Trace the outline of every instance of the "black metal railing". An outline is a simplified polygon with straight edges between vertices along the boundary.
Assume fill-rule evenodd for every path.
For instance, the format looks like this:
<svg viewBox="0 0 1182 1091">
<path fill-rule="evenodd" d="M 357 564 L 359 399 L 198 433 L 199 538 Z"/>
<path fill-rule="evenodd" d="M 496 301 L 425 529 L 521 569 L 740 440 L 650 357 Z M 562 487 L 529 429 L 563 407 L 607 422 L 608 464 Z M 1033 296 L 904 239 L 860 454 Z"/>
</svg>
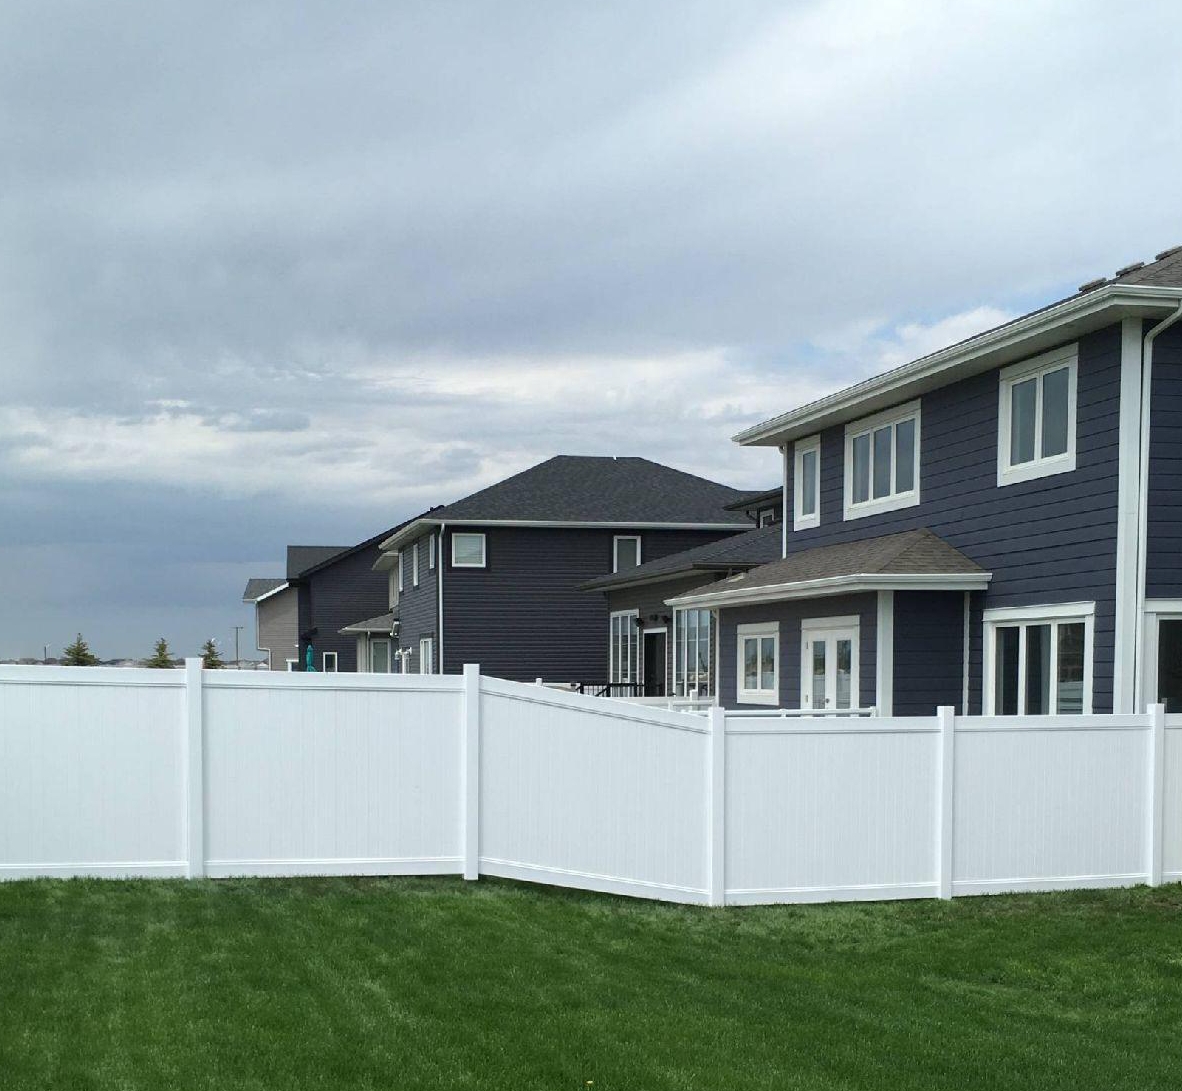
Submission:
<svg viewBox="0 0 1182 1091">
<path fill-rule="evenodd" d="M 666 687 L 663 683 L 625 682 L 612 682 L 596 681 L 572 683 L 574 692 L 593 696 L 621 698 L 632 697 L 660 697 L 667 696 Z"/>
</svg>

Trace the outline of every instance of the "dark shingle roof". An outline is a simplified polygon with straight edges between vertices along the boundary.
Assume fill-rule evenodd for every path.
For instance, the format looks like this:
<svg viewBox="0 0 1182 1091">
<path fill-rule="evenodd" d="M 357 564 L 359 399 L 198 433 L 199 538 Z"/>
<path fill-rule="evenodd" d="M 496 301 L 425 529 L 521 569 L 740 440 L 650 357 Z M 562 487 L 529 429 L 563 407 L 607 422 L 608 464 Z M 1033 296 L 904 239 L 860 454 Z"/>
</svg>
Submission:
<svg viewBox="0 0 1182 1091">
<path fill-rule="evenodd" d="M 377 632 L 388 633 L 392 632 L 397 622 L 392 611 L 383 615 L 350 624 L 339 630 L 340 633 L 364 633 Z"/>
<path fill-rule="evenodd" d="M 511 521 L 608 523 L 622 526 L 653 523 L 743 525 L 726 507 L 749 493 L 638 457 L 555 456 L 554 457 L 431 513 L 432 518 L 449 522 Z"/>
<path fill-rule="evenodd" d="M 778 486 L 774 488 L 755 493 L 751 493 L 738 500 L 727 505 L 727 510 L 734 511 L 744 511 L 752 508 L 782 501 L 783 494 L 782 487 Z"/>
<path fill-rule="evenodd" d="M 980 566 L 930 530 L 924 528 L 894 534 L 803 550 L 736 576 L 687 592 L 686 597 L 708 594 L 778 587 L 844 577 L 890 575 L 944 575 L 983 576 L 988 574 Z"/>
<path fill-rule="evenodd" d="M 352 547 L 332 546 L 320 546 L 288 545 L 287 550 L 287 578 L 292 579 L 297 577 L 307 570 L 320 564 Z"/>
<path fill-rule="evenodd" d="M 243 593 L 243 602 L 254 602 L 264 595 L 286 584 L 286 578 L 250 578 Z"/>
<path fill-rule="evenodd" d="M 735 535 L 646 563 L 626 571 L 597 578 L 581 585 L 581 590 L 613 590 L 641 583 L 674 578 L 698 571 L 724 571 L 763 565 L 780 557 L 782 549 L 782 526 L 776 525 Z"/>
</svg>

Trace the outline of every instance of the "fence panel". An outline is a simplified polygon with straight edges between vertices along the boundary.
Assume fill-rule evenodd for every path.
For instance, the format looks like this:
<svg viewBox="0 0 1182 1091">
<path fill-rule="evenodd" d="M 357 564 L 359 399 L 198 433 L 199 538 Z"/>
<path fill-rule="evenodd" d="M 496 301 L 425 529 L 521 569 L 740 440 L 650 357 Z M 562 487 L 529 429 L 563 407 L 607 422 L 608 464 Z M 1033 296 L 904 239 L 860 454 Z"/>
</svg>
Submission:
<svg viewBox="0 0 1182 1091">
<path fill-rule="evenodd" d="M 278 682 L 260 675 L 205 672 L 206 873 L 212 875 L 381 874 L 455 873 L 461 871 L 460 786 L 460 685 L 457 677 L 337 675 L 291 675 Z"/>
<path fill-rule="evenodd" d="M 1147 717 L 1090 717 L 962 718 L 956 719 L 953 893 L 962 894 L 1122 885 L 1146 881 L 1150 728 Z"/>
<path fill-rule="evenodd" d="M 1166 723 L 1164 753 L 1163 830 L 1163 879 L 1170 881 L 1182 880 L 1182 716 L 1169 716 Z"/>
<path fill-rule="evenodd" d="M 480 761 L 480 869 L 482 873 L 679 901 L 704 901 L 707 895 L 706 850 L 708 723 L 700 715 L 645 708 L 605 698 L 593 698 L 492 679 L 482 679 Z"/>
<path fill-rule="evenodd" d="M 129 669 L 0 666 L 0 878 L 61 875 L 132 876 L 184 875 L 182 789 L 183 674 Z"/>
<path fill-rule="evenodd" d="M 787 720 L 731 715 L 727 715 L 727 758 L 726 877 L 727 901 L 736 904 L 926 897 L 937 894 L 937 767 L 940 740 L 934 718 L 839 719 L 818 717 Z"/>
</svg>

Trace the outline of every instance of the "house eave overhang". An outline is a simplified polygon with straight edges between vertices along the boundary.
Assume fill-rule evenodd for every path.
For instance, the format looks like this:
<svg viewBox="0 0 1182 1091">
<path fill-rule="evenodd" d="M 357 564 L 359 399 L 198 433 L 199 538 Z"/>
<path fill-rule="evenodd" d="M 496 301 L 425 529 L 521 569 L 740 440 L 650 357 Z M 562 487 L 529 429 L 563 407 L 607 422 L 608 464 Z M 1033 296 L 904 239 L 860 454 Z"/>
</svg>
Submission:
<svg viewBox="0 0 1182 1091">
<path fill-rule="evenodd" d="M 719 563 L 703 563 L 690 565 L 647 575 L 641 578 L 610 581 L 599 579 L 581 585 L 579 589 L 585 591 L 613 592 L 691 577 L 698 573 L 745 571 L 767 562 L 721 562 Z"/>
<path fill-rule="evenodd" d="M 917 360 L 742 431 L 733 437 L 737 444 L 752 446 L 780 446 L 829 427 L 847 423 L 947 384 L 1032 355 L 1127 317 L 1157 317 L 1177 307 L 1182 300 L 1182 287 L 1114 284 L 1080 295 Z"/>
<path fill-rule="evenodd" d="M 666 605 L 673 607 L 721 608 L 854 593 L 887 590 L 906 591 L 910 590 L 979 591 L 987 589 L 992 573 L 858 574 L 747 588 L 702 591 L 665 600 Z"/>
<path fill-rule="evenodd" d="M 290 587 L 290 583 L 284 582 L 283 584 L 267 592 L 252 599 L 244 597 L 243 602 L 249 604 L 257 604 L 286 590 Z"/>
<path fill-rule="evenodd" d="M 487 527 L 577 529 L 617 529 L 622 531 L 641 530 L 691 530 L 728 532 L 754 529 L 749 520 L 713 523 L 707 522 L 614 521 L 515 520 L 449 517 L 417 520 L 379 544 L 382 551 L 394 551 L 402 544 L 424 533 L 429 528 L 445 523 L 459 527 L 483 528 Z"/>
</svg>

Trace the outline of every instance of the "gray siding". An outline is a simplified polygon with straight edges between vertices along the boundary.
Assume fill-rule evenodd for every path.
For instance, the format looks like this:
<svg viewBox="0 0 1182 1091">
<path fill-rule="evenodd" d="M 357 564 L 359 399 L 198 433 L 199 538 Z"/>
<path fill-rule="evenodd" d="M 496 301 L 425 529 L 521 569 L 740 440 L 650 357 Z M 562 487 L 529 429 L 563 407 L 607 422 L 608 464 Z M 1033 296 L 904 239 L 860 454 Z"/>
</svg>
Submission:
<svg viewBox="0 0 1182 1091">
<path fill-rule="evenodd" d="M 718 651 L 720 666 L 718 681 L 720 703 L 727 708 L 760 707 L 740 705 L 736 702 L 737 679 L 737 625 L 772 621 L 779 622 L 779 673 L 780 707 L 800 708 L 801 656 L 801 623 L 803 619 L 859 615 L 859 697 L 862 708 L 876 705 L 877 624 L 877 595 L 870 593 L 731 608 L 720 612 Z"/>
<path fill-rule="evenodd" d="M 275 671 L 287 671 L 286 659 L 297 659 L 298 619 L 298 597 L 296 589 L 289 587 L 256 603 L 257 639 L 259 650 L 267 652 L 269 657 L 269 669 Z"/>
<path fill-rule="evenodd" d="M 419 587 L 413 587 L 412 549 L 415 543 L 407 543 L 402 552 L 405 565 L 403 587 L 396 610 L 399 621 L 398 647 L 410 650 L 409 670 L 413 673 L 420 671 L 420 640 L 429 637 L 434 641 L 434 655 L 438 661 L 438 619 L 437 581 L 439 558 L 437 553 L 435 570 L 430 569 L 429 556 L 431 534 L 425 534 L 416 540 L 419 551 Z M 432 667 L 438 671 L 437 660 Z"/>
<path fill-rule="evenodd" d="M 1147 596 L 1153 598 L 1182 598 L 1182 331 L 1175 327 L 1162 335 L 1155 344 L 1153 366 L 1147 540 Z"/>
<path fill-rule="evenodd" d="M 299 586 L 300 670 L 304 668 L 304 656 L 309 638 L 314 646 L 316 670 L 321 669 L 323 651 L 335 651 L 338 655 L 338 671 L 354 673 L 357 669 L 357 643 L 355 634 L 342 634 L 339 630 L 347 625 L 385 613 L 388 609 L 387 573 L 371 569 L 381 552 L 376 544 L 350 553 L 308 576 Z"/>
<path fill-rule="evenodd" d="M 541 676 L 549 681 L 604 681 L 607 675 L 608 607 L 604 594 L 578 591 L 580 583 L 611 572 L 613 534 L 640 534 L 643 560 L 653 560 L 723 537 L 717 532 L 631 530 L 626 527 L 611 529 L 487 527 L 474 525 L 447 527 L 443 551 L 444 671 L 458 672 L 464 663 L 479 663 L 485 674 L 527 682 Z M 450 538 L 453 531 L 483 531 L 487 536 L 487 568 L 458 570 L 450 566 Z"/>
<path fill-rule="evenodd" d="M 894 596 L 894 631 L 893 714 L 903 716 L 931 716 L 940 705 L 954 706 L 963 714 L 964 640 L 964 593 L 934 592 L 897 592 Z"/>
<path fill-rule="evenodd" d="M 844 426 L 822 432 L 821 526 L 788 533 L 790 551 L 926 526 L 994 574 L 990 589 L 975 603 L 971 657 L 971 712 L 981 709 L 981 608 L 1086 601 L 1096 602 L 1094 684 L 1094 710 L 1107 713 L 1112 708 L 1120 347 L 1120 326 L 1111 326 L 1079 340 L 1077 468 L 1074 472 L 1001 487 L 996 486 L 999 378 L 996 370 L 952 384 L 922 397 L 920 505 L 876 516 L 843 522 Z"/>
</svg>

